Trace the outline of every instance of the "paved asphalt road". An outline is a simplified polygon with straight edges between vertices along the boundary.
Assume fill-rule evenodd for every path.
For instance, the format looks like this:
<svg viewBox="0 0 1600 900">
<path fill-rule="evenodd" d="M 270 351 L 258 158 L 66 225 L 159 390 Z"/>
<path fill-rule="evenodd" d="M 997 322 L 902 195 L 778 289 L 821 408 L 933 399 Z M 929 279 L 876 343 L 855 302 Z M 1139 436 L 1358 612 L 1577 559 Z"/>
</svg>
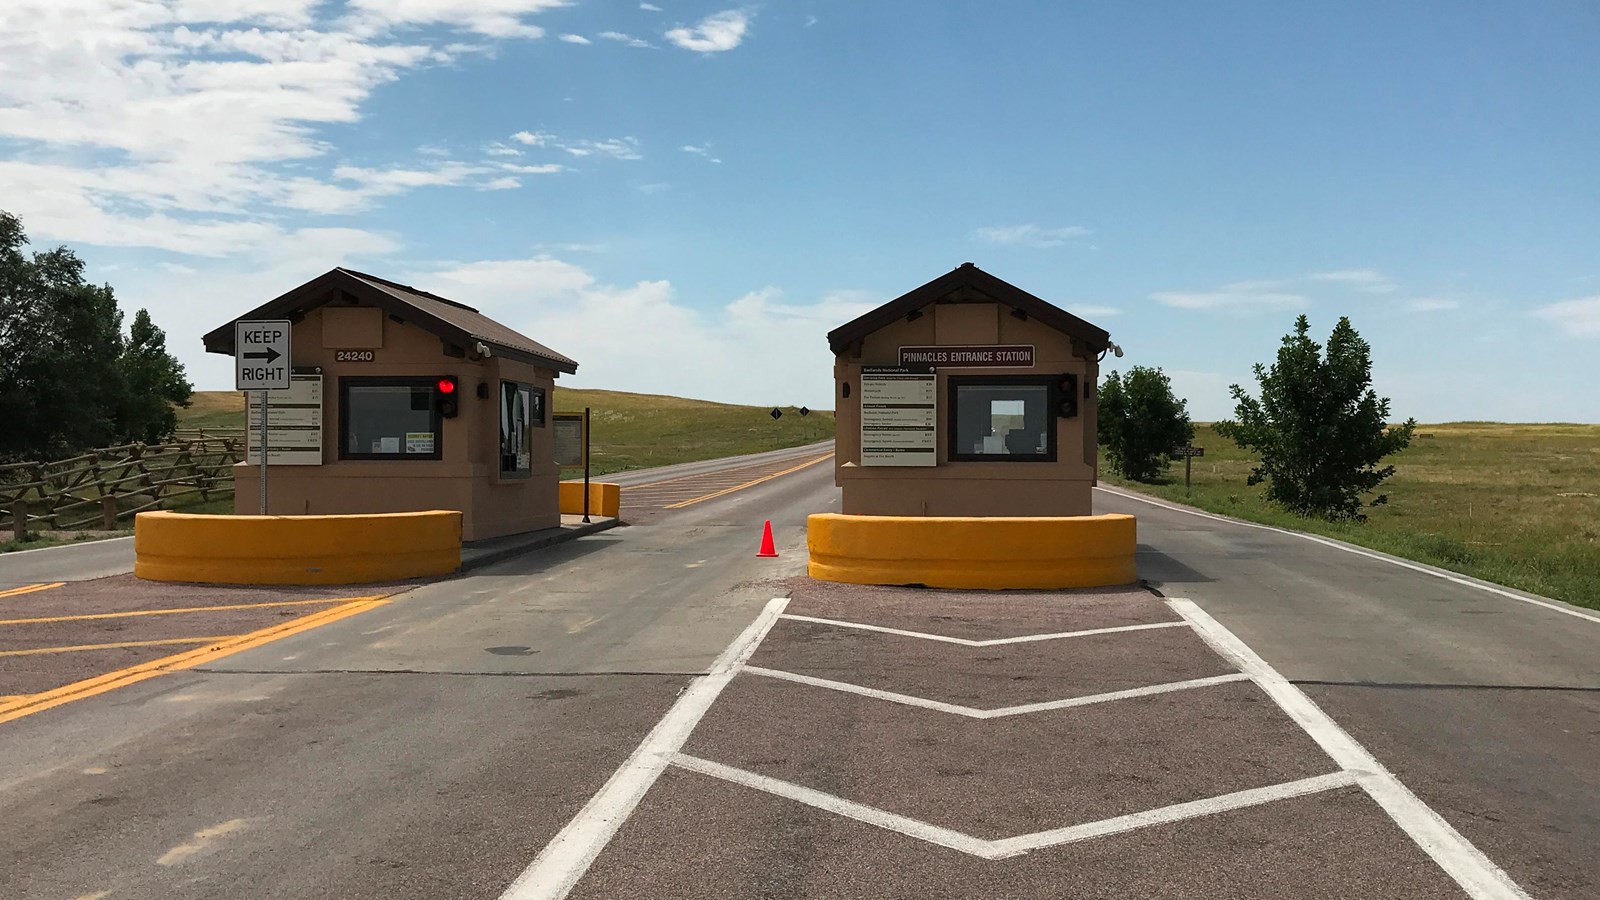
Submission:
<svg viewBox="0 0 1600 900">
<path fill-rule="evenodd" d="M 754 628 L 769 600 L 798 590 L 805 514 L 838 508 L 830 465 L 822 464 L 624 528 L 407 592 L 384 606 L 226 658 L 0 724 L 0 898 L 497 898 L 598 791 L 629 787 L 617 770 L 649 733 L 717 676 L 699 679 Z M 1600 897 L 1600 624 L 1343 550 L 1099 492 L 1101 509 L 1140 515 L 1141 571 L 1165 596 L 1190 598 L 1304 691 L 1441 816 L 1535 897 Z M 665 773 L 572 897 L 848 897 L 824 876 L 837 857 L 818 852 L 816 826 L 781 799 L 716 782 L 717 806 L 709 806 L 702 772 Z M 1243 831 L 1183 832 L 1180 840 L 1152 827 L 1059 896 L 1113 896 L 1106 887 L 1169 871 L 1171 896 L 1272 896 L 1271 886 L 1295 882 L 1295 858 L 1267 860 L 1270 878 L 1232 865 L 1284 835 L 1339 879 L 1354 861 L 1391 874 L 1382 895 L 1301 881 L 1302 896 L 1450 896 L 1454 887 L 1349 788 L 1238 812 Z M 1182 708 L 1198 716 L 1178 738 L 1155 731 L 1121 739 L 1115 714 L 1097 731 L 1039 735 L 1033 716 L 1016 718 L 1017 737 L 993 746 L 962 736 L 968 758 L 942 762 L 923 752 L 916 765 L 963 767 L 991 757 L 1035 765 L 1034 748 L 1122 740 L 1127 758 L 1153 762 L 1122 779 L 1133 795 L 1096 794 L 1099 814 L 1115 815 L 1166 789 L 1183 760 L 1242 735 L 1266 747 L 1256 764 L 1276 783 L 1322 772 L 1298 754 L 1304 741 L 1230 684 L 1058 713 L 1085 712 L 1219 692 Z M 834 708 L 771 690 L 790 683 L 743 673 L 732 680 L 684 749 L 781 775 L 793 755 L 811 738 L 847 753 L 833 788 L 873 789 L 886 744 L 865 740 L 899 721 L 861 696 Z M 985 707 L 1055 698 L 1026 684 L 1080 664 L 1035 644 L 1025 678 L 984 699 L 940 673 L 949 662 L 912 655 L 874 675 L 875 644 L 830 645 L 782 623 L 752 664 L 875 681 L 871 688 Z M 712 857 L 698 877 L 652 883 L 652 858 L 637 841 L 718 815 L 722 826 L 784 864 L 751 873 Z M 1226 670 L 1152 630 L 1124 651 L 1128 662 L 1173 659 L 1173 671 L 1134 682 L 1209 677 Z M 984 839 L 1035 827 L 977 795 L 972 808 L 923 812 Z M 1041 850 L 1029 891 L 963 867 L 979 897 L 1049 896 L 1051 850 Z M 1101 644 L 1083 691 L 1119 690 L 1132 683 Z M 865 845 L 853 861 L 870 869 L 900 836 L 863 826 Z M 811 723 L 810 731 L 735 728 L 753 710 Z M 753 558 L 761 521 L 776 525 L 781 559 Z M 1297 810 L 1325 829 L 1296 832 L 1274 818 Z M 1256 783 L 1236 771 L 1213 786 L 1220 791 Z M 948 739 L 908 729 L 918 748 Z M 1026 807 L 1030 787 L 1005 785 Z M 33 569 L 21 581 L 63 580 Z M 1032 805 L 1047 820 L 1055 800 Z"/>
<path fill-rule="evenodd" d="M 0 591 L 29 584 L 89 580 L 132 571 L 134 563 L 133 537 L 128 537 L 0 554 Z"/>
<path fill-rule="evenodd" d="M 1101 490 L 1096 492 L 1097 512 L 1129 512 L 1139 516 L 1139 573 L 1169 597 L 1189 597 L 1222 622 L 1362 742 L 1424 800 L 1537 897 L 1600 898 L 1600 618 L 1600 613 L 1555 603 L 1563 612 L 1515 599 L 1519 592 L 1447 580 L 1367 551 L 1358 552 L 1265 528 L 1247 526 Z"/>
</svg>

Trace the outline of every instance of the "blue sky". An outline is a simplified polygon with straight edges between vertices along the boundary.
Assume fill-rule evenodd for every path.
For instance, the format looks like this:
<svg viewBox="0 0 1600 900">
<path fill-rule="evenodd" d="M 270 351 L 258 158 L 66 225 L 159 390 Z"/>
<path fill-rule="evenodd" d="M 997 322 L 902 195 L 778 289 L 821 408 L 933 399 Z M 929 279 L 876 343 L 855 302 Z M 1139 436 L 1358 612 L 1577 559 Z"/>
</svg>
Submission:
<svg viewBox="0 0 1600 900">
<path fill-rule="evenodd" d="M 1108 328 L 1133 363 L 1164 366 L 1200 420 L 1228 414 L 1227 384 L 1245 381 L 1303 310 L 1322 336 L 1345 314 L 1374 346 L 1377 384 L 1401 418 L 1600 421 L 1600 7 L 1588 2 L 1283 4 L 922 2 L 564 2 L 541 0 L 11 0 L 0 12 L 0 207 L 20 215 L 38 243 L 69 242 L 130 306 L 149 306 L 202 389 L 230 388 L 229 360 L 201 353 L 199 334 L 337 264 L 361 268 L 475 305 L 581 362 L 574 385 L 676 393 L 734 402 L 831 405 L 826 330 L 967 260 Z"/>
</svg>

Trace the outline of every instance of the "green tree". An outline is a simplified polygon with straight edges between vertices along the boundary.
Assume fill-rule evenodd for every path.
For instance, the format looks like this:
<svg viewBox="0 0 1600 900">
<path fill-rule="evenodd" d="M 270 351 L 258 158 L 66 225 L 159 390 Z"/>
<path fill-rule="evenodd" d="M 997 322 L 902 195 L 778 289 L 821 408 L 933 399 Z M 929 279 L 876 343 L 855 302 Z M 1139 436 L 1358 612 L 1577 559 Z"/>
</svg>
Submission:
<svg viewBox="0 0 1600 900">
<path fill-rule="evenodd" d="M 170 438 L 177 426 L 175 406 L 189 406 L 193 392 L 182 365 L 166 351 L 166 334 L 155 325 L 146 310 L 140 309 L 135 314 L 126 345 L 118 361 L 120 373 L 126 390 L 117 420 L 117 440 L 153 443 Z"/>
<path fill-rule="evenodd" d="M 110 285 L 91 285 L 84 280 L 84 262 L 65 246 L 28 254 L 26 232 L 18 218 L 0 210 L 0 424 L 0 459 L 53 459 L 127 439 L 155 440 L 170 434 L 171 416 L 154 412 L 153 405 L 187 401 L 189 387 L 180 364 L 165 352 L 165 338 L 142 310 L 136 317 L 132 340 L 122 334 L 122 317 Z"/>
<path fill-rule="evenodd" d="M 1251 485 L 1267 482 L 1267 498 L 1299 514 L 1334 519 L 1364 520 L 1362 496 L 1373 491 L 1395 471 L 1393 466 L 1378 467 L 1384 458 L 1407 447 L 1415 427 L 1414 419 L 1392 428 L 1387 423 L 1390 410 L 1389 398 L 1379 398 L 1372 387 L 1370 349 L 1345 316 L 1340 318 L 1328 341 L 1326 351 L 1309 338 L 1309 321 L 1303 314 L 1296 319 L 1294 332 L 1285 336 L 1270 370 L 1258 363 L 1253 370 L 1260 387 L 1260 399 L 1248 396 L 1240 385 L 1230 387 L 1236 406 L 1236 420 L 1217 423 L 1217 432 L 1258 455 L 1260 460 L 1248 478 Z M 1370 505 L 1387 503 L 1387 495 L 1377 495 Z"/>
<path fill-rule="evenodd" d="M 1161 369 L 1135 365 L 1124 377 L 1113 370 L 1099 389 L 1098 410 L 1098 428 L 1101 443 L 1107 448 L 1107 460 L 1112 469 L 1130 479 L 1149 482 L 1160 475 L 1170 461 L 1172 450 L 1193 440 L 1194 427 L 1187 413 L 1185 400 L 1178 399 L 1173 393 L 1170 380 Z"/>
</svg>

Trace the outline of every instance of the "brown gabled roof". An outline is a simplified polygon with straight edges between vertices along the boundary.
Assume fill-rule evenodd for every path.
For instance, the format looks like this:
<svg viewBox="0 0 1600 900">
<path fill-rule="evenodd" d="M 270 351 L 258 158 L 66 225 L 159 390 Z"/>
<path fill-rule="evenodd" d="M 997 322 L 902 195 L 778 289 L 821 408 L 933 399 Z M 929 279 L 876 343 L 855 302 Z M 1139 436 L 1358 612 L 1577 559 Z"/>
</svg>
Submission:
<svg viewBox="0 0 1600 900">
<path fill-rule="evenodd" d="M 341 291 L 438 336 L 441 340 L 469 351 L 478 341 L 490 347 L 496 355 L 551 368 L 566 374 L 575 374 L 577 362 L 464 305 L 421 290 L 349 269 L 336 268 L 204 335 L 206 351 L 233 355 L 234 322 L 239 320 L 298 317 L 341 296 Z"/>
<path fill-rule="evenodd" d="M 1108 332 L 1034 295 L 996 277 L 968 262 L 955 269 L 835 329 L 828 334 L 830 347 L 836 355 L 874 332 L 928 305 L 939 302 L 973 302 L 992 301 L 1011 307 L 1048 326 L 1082 341 L 1095 351 L 1103 351 L 1111 345 Z"/>
</svg>

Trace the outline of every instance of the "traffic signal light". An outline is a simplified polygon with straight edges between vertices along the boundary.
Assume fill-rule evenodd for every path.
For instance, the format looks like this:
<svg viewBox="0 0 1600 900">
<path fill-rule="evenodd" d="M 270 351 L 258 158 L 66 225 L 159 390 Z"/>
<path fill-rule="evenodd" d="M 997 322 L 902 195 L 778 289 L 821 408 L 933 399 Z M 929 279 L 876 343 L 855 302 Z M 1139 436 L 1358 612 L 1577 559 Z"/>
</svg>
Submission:
<svg viewBox="0 0 1600 900">
<path fill-rule="evenodd" d="M 1073 373 L 1059 375 L 1056 386 L 1056 407 L 1058 415 L 1062 418 L 1071 418 L 1078 415 L 1078 376 Z"/>
<path fill-rule="evenodd" d="M 439 377 L 435 385 L 435 398 L 436 408 L 441 418 L 455 418 L 458 413 L 458 383 L 456 378 L 452 376 Z"/>
</svg>

